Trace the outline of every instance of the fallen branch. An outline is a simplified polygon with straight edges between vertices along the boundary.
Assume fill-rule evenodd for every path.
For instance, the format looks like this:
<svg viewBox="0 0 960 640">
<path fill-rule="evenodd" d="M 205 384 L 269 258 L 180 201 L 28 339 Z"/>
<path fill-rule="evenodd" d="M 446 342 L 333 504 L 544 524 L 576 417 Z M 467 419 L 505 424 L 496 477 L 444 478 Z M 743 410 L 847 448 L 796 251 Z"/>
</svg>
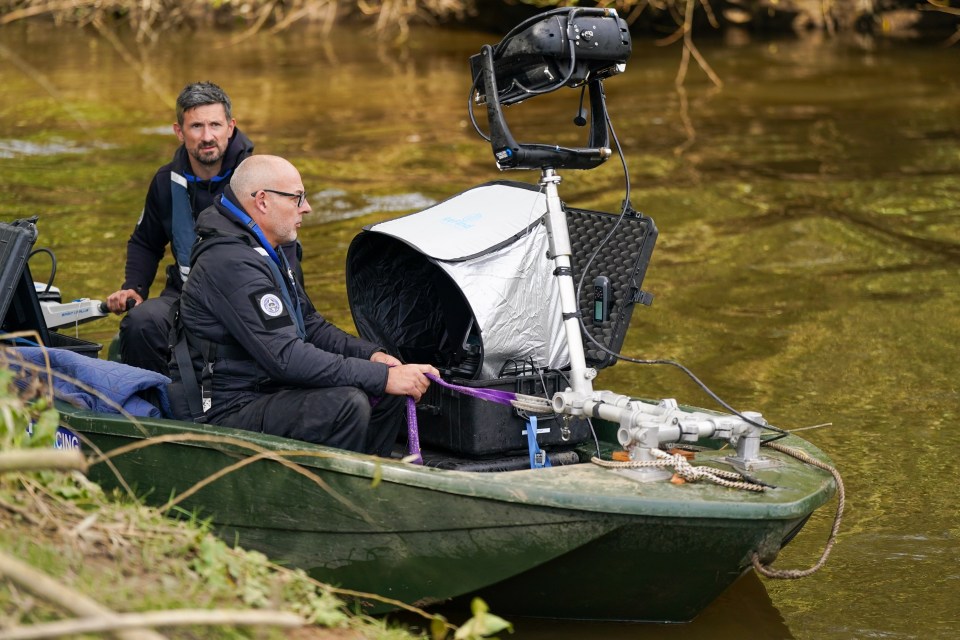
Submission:
<svg viewBox="0 0 960 640">
<path fill-rule="evenodd" d="M 437 621 L 446 629 L 450 631 L 456 631 L 457 627 L 451 624 L 439 614 L 435 614 L 405 602 L 378 594 L 342 588 L 321 582 L 316 579 L 304 574 L 307 581 L 319 589 L 325 590 L 333 594 L 367 600 L 373 600 L 390 605 L 398 609 L 402 609 L 432 621 Z M 290 568 L 268 560 L 268 564 L 274 571 L 283 572 L 292 572 Z"/>
<path fill-rule="evenodd" d="M 23 562 L 0 551 L 0 575 L 4 576 L 22 588 L 75 615 L 95 617 L 99 619 L 112 619 L 118 615 L 106 607 L 82 594 L 59 583 L 48 575 Z M 116 637 L 126 640 L 163 640 L 163 636 L 146 629 L 141 624 L 119 627 Z M 25 626 L 3 629 L 4 639 L 16 637 L 11 634 L 18 629 L 25 630 Z M 44 635 L 22 636 L 42 638 L 56 635 L 48 633 Z"/>
<path fill-rule="evenodd" d="M 304 626 L 306 621 L 291 612 L 264 610 L 203 610 L 183 609 L 179 610 L 139 613 L 117 614 L 7 628 L 3 633 L 4 640 L 36 640 L 68 635 L 111 632 L 142 627 L 165 627 L 195 625 L 230 626 L 269 626 L 290 628 Z"/>
<path fill-rule="evenodd" d="M 42 521 L 35 516 L 35 515 L 25 508 L 9 503 L 4 500 L 0 499 L 0 507 L 19 516 L 34 526 L 39 526 Z"/>
<path fill-rule="evenodd" d="M 50 13 L 54 13 L 74 11 L 85 6 L 93 6 L 97 5 L 99 0 L 65 0 L 61 2 L 52 2 L 45 4 L 24 7 L 10 12 L 0 17 L 0 25 L 4 25 L 15 21 Z"/>
<path fill-rule="evenodd" d="M 0 473 L 12 471 L 63 470 L 78 470 L 85 473 L 87 469 L 86 459 L 80 451 L 75 449 L 67 450 L 45 449 L 25 449 L 23 450 L 11 450 L 0 453 Z"/>
<path fill-rule="evenodd" d="M 223 443 L 258 452 L 257 456 L 247 458 L 224 469 L 201 481 L 160 508 L 161 511 L 171 508 L 184 498 L 187 491 L 193 493 L 223 475 L 260 459 L 272 460 L 309 479 L 334 498 L 369 523 L 373 522 L 370 516 L 332 488 L 319 475 L 296 463 L 285 458 L 293 456 L 328 458 L 337 458 L 343 455 L 337 452 L 298 450 L 286 450 L 272 451 L 252 443 L 236 438 L 211 434 L 187 433 L 171 433 L 151 437 L 118 447 L 91 459 L 91 466 L 142 448 L 168 442 L 198 442 Z"/>
</svg>

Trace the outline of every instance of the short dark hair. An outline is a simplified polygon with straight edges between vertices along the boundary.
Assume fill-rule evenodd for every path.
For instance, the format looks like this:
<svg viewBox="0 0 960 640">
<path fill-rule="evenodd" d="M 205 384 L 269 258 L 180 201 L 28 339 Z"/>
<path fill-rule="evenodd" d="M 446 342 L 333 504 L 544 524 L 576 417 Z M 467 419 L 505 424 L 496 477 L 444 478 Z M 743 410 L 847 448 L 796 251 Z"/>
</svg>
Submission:
<svg viewBox="0 0 960 640">
<path fill-rule="evenodd" d="M 177 99 L 176 106 L 176 114 L 178 125 L 183 125 L 185 112 L 195 107 L 214 104 L 223 104 L 228 122 L 231 118 L 231 101 L 224 91 L 217 85 L 211 82 L 204 81 L 189 84 L 183 89 Z"/>
</svg>

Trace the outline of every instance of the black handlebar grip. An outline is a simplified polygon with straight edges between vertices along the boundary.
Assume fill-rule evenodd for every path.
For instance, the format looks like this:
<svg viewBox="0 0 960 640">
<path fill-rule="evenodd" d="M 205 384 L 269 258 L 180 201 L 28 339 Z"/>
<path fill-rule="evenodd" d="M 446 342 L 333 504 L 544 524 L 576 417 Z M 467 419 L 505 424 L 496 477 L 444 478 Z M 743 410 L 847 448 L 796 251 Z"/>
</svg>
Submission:
<svg viewBox="0 0 960 640">
<path fill-rule="evenodd" d="M 126 303 L 126 311 L 131 310 L 136 304 L 136 300 L 132 298 L 127 298 Z M 106 314 L 110 312 L 106 302 L 105 301 L 100 303 L 99 308 L 100 312 Z"/>
</svg>

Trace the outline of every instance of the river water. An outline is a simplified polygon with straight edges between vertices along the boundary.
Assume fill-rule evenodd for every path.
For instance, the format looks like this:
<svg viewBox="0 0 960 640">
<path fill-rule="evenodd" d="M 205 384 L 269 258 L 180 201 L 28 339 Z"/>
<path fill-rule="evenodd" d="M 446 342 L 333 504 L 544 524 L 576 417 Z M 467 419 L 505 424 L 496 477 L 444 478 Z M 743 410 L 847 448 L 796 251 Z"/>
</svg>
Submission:
<svg viewBox="0 0 960 640">
<path fill-rule="evenodd" d="M 644 287 L 656 296 L 652 307 L 637 308 L 623 351 L 633 357 L 679 360 L 734 407 L 762 411 L 769 422 L 788 429 L 828 424 L 803 434 L 831 455 L 846 479 L 847 507 L 839 539 L 827 566 L 807 579 L 786 582 L 746 576 L 691 624 L 681 626 L 556 624 L 516 619 L 516 638 L 954 638 L 960 625 L 960 521 L 957 506 L 960 302 L 960 50 L 928 45 L 805 40 L 753 41 L 699 43 L 724 87 L 718 89 L 693 65 L 686 80 L 689 126 L 685 126 L 674 82 L 681 50 L 637 41 L 626 74 L 606 81 L 611 117 L 627 157 L 634 206 L 655 219 L 661 232 Z M 401 47 L 381 43 L 367 30 L 342 26 L 326 34 L 305 27 L 233 42 L 234 34 L 205 31 L 170 35 L 155 47 L 137 47 L 131 40 L 31 22 L 0 27 L 0 220 L 39 215 L 40 242 L 57 253 L 57 284 L 67 297 L 104 297 L 121 283 L 125 246 L 153 172 L 174 151 L 173 100 L 186 82 L 210 78 L 229 91 L 240 128 L 255 141 L 258 152 L 285 155 L 301 169 L 314 211 L 302 232 L 309 292 L 333 322 L 352 327 L 342 272 L 347 245 L 362 225 L 415 210 L 481 182 L 505 178 L 536 182 L 533 173 L 498 174 L 489 147 L 473 131 L 467 114 L 468 56 L 497 37 L 467 31 L 419 30 Z M 712 401 L 678 371 L 621 363 L 601 374 L 599 387 L 713 407 Z M 582 132 L 571 125 L 578 94 L 564 90 L 509 112 L 518 139 L 576 144 Z M 576 207 L 615 211 L 624 195 L 623 170 L 613 161 L 598 170 L 562 173 L 561 197 Z M 832 524 L 833 504 L 821 509 L 775 564 L 803 568 L 816 561 Z M 104 342 L 117 330 L 114 318 L 79 327 L 79 336 Z M 40 254 L 30 262 L 36 279 L 45 279 L 49 260 Z"/>
</svg>

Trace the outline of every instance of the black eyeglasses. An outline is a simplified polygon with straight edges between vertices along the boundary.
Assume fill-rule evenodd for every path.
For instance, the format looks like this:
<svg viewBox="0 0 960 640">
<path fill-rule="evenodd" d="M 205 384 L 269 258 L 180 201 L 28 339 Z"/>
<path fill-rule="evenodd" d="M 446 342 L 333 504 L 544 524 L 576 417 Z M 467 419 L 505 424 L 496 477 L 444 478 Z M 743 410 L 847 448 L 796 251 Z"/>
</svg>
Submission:
<svg viewBox="0 0 960 640">
<path fill-rule="evenodd" d="M 272 193 L 286 197 L 297 198 L 296 206 L 299 208 L 303 206 L 306 200 L 307 195 L 306 192 L 292 193 L 285 192 L 269 189 L 260 189 L 263 191 Z M 256 197 L 257 192 L 250 193 L 251 197 Z"/>
</svg>

